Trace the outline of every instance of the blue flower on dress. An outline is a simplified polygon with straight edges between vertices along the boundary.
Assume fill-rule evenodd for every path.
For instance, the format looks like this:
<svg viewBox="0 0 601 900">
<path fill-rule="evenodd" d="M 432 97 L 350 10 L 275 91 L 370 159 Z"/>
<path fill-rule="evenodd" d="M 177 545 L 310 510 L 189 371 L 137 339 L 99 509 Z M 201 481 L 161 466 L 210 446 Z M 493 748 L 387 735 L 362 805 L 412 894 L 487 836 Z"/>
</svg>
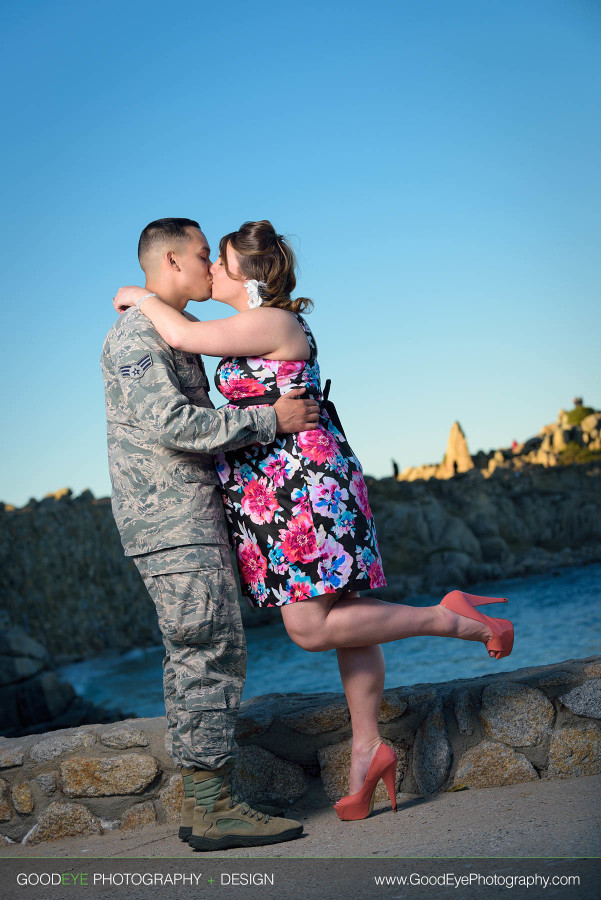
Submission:
<svg viewBox="0 0 601 900">
<path fill-rule="evenodd" d="M 367 573 L 375 558 L 373 553 L 366 547 L 356 547 L 356 557 L 357 563 L 361 571 Z"/>
<path fill-rule="evenodd" d="M 229 464 L 227 462 L 224 454 L 220 453 L 214 457 L 216 470 L 222 484 L 226 483 L 230 475 L 231 471 Z"/>
<path fill-rule="evenodd" d="M 349 534 L 354 537 L 355 529 L 356 513 L 346 510 L 341 512 L 335 520 L 334 529 L 335 535 L 340 538 L 342 535 Z"/>
<path fill-rule="evenodd" d="M 270 568 L 278 574 L 283 574 L 289 569 L 289 562 L 286 558 L 280 545 L 275 545 L 269 552 Z"/>
<path fill-rule="evenodd" d="M 318 564 L 318 570 L 322 579 L 323 593 L 339 591 L 348 581 L 352 570 L 352 557 L 344 549 L 343 545 L 337 542 L 330 536 L 326 536 L 325 529 L 321 525 L 318 534 L 321 544 L 320 558 Z"/>
<path fill-rule="evenodd" d="M 244 464 L 234 469 L 234 478 L 237 483 L 243 487 L 253 480 L 254 474 L 251 466 L 247 464 Z"/>
<path fill-rule="evenodd" d="M 219 366 L 219 379 L 227 383 L 230 378 L 241 378 L 243 374 L 240 366 L 234 363 L 225 362 Z"/>
<path fill-rule="evenodd" d="M 321 483 L 309 486 L 309 493 L 312 506 L 322 516 L 335 519 L 346 507 L 343 501 L 349 499 L 348 491 L 340 486 L 337 481 L 331 478 L 324 477 Z"/>
<path fill-rule="evenodd" d="M 335 459 L 326 463 L 331 470 L 339 476 L 346 477 L 348 470 L 348 460 L 339 454 L 335 458 Z M 331 421 L 328 425 L 328 429 L 332 433 L 336 432 L 336 436 L 341 436 L 337 429 L 332 425 L 330 429 Z"/>
</svg>

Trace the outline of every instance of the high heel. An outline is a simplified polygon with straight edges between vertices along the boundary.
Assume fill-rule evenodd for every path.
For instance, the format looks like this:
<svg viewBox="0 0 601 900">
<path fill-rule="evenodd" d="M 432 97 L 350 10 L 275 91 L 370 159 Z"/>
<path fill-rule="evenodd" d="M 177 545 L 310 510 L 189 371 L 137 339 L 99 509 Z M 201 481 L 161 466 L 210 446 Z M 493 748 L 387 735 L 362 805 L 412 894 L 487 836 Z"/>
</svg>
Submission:
<svg viewBox="0 0 601 900">
<path fill-rule="evenodd" d="M 458 590 L 454 590 L 446 595 L 441 602 L 442 605 L 458 614 L 480 622 L 490 628 L 493 633 L 492 637 L 486 644 L 487 650 L 494 652 L 497 659 L 501 659 L 511 653 L 514 640 L 514 628 L 512 622 L 506 619 L 491 617 L 479 612 L 475 607 L 481 605 L 503 602 L 507 602 L 507 598 L 488 597 L 469 594 Z"/>
<path fill-rule="evenodd" d="M 381 742 L 371 762 L 363 785 L 358 792 L 344 796 L 333 806 L 340 819 L 344 821 L 365 819 L 373 812 L 375 790 L 381 777 L 387 789 L 393 811 L 397 812 L 395 780 L 398 759 L 392 748 Z"/>
</svg>

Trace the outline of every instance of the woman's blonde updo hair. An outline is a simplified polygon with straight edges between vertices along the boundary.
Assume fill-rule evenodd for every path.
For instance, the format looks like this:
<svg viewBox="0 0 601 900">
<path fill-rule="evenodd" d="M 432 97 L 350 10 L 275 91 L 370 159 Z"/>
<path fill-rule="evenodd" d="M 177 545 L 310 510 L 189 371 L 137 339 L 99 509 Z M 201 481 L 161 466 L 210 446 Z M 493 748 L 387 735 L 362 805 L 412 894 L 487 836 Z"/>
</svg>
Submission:
<svg viewBox="0 0 601 900">
<path fill-rule="evenodd" d="M 266 286 L 259 289 L 263 307 L 275 306 L 294 312 L 310 311 L 313 305 L 311 300 L 303 297 L 294 299 L 290 296 L 296 285 L 296 257 L 289 243 L 282 235 L 278 235 L 270 222 L 266 220 L 252 222 L 245 222 L 239 230 L 226 235 L 220 240 L 219 247 L 220 258 L 229 276 L 233 278 L 227 266 L 226 250 L 229 244 L 238 256 L 240 270 L 245 279 L 254 279 L 260 282 L 265 282 Z"/>
</svg>

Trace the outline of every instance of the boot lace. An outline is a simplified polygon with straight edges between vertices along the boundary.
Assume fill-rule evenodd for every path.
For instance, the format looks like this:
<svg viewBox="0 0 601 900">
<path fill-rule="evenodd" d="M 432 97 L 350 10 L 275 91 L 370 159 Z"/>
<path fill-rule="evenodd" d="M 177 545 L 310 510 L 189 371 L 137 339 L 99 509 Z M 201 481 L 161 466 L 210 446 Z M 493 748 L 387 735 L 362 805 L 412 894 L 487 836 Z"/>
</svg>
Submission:
<svg viewBox="0 0 601 900">
<path fill-rule="evenodd" d="M 231 809 L 239 805 L 241 813 L 255 819 L 259 820 L 263 819 L 264 822 L 268 822 L 271 817 L 254 809 L 241 797 L 232 790 L 230 796 L 229 808 Z"/>
<path fill-rule="evenodd" d="M 240 812 L 243 814 L 260 821 L 262 818 L 265 823 L 269 821 L 271 817 L 267 814 L 262 813 L 256 810 L 233 789 L 231 781 L 232 771 L 232 766 L 227 766 L 224 776 L 224 786 L 230 793 L 229 808 L 231 809 L 236 806 L 240 806 Z"/>
</svg>

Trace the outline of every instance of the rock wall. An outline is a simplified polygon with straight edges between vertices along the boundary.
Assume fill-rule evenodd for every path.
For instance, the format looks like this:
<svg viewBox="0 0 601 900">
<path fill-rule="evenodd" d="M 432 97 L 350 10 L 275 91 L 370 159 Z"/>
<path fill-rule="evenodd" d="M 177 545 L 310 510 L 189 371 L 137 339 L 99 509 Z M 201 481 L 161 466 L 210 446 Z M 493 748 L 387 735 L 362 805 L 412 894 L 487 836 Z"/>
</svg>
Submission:
<svg viewBox="0 0 601 900">
<path fill-rule="evenodd" d="M 475 678 L 386 690 L 380 711 L 381 732 L 398 755 L 397 792 L 429 795 L 438 791 L 510 784 L 542 778 L 560 778 L 601 773 L 601 656 Z M 178 826 L 182 796 L 181 781 L 169 754 L 165 718 L 128 720 L 115 725 L 95 725 L 17 739 L 0 739 L 0 838 L 34 844 L 84 833 L 99 833 L 113 829 L 130 830 L 160 821 Z M 343 694 L 273 694 L 243 703 L 236 733 L 240 748 L 235 778 L 240 792 L 253 801 L 274 801 L 287 806 L 302 798 L 304 805 L 326 805 L 348 792 L 350 749 L 350 717 Z M 387 799 L 380 783 L 375 799 Z"/>
</svg>

